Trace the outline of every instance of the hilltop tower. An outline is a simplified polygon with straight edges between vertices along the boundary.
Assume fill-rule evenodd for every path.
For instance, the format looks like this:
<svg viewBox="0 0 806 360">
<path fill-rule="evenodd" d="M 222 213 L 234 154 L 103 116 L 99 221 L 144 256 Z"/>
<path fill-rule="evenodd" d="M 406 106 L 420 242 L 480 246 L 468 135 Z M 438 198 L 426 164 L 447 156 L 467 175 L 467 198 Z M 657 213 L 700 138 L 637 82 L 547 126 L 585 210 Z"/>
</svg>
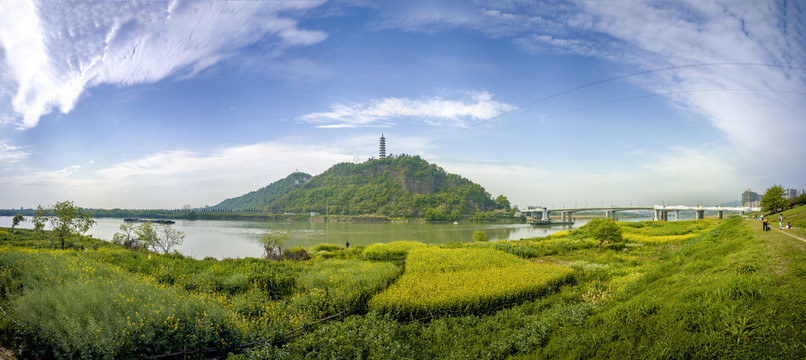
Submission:
<svg viewBox="0 0 806 360">
<path fill-rule="evenodd" d="M 383 133 L 380 139 L 379 158 L 380 159 L 382 159 L 386 157 L 385 139 L 383 135 Z"/>
</svg>

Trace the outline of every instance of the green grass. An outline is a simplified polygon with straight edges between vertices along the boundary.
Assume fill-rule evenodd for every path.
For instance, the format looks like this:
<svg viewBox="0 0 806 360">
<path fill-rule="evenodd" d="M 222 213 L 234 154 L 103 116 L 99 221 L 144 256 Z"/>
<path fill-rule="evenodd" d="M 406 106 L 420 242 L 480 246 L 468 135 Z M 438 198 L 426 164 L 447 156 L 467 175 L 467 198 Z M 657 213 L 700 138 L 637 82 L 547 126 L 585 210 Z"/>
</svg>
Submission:
<svg viewBox="0 0 806 360">
<path fill-rule="evenodd" d="M 88 251 L 54 250 L 46 234 L 6 230 L 0 252 L 0 304 L 9 314 L 0 321 L 2 343 L 29 358 L 109 358 L 150 357 L 185 348 L 221 347 L 254 339 L 271 339 L 270 343 L 233 357 L 247 359 L 360 359 L 519 359 L 656 358 L 785 359 L 806 358 L 806 298 L 806 243 L 777 230 L 763 233 L 757 221 L 737 219 L 666 222 L 619 223 L 629 242 L 600 249 L 584 227 L 548 237 L 509 242 L 490 242 L 428 246 L 412 241 L 346 249 L 327 245 L 306 249 L 314 258 L 304 262 L 273 262 L 261 259 L 203 260 L 130 251 L 85 239 Z M 542 269 L 563 269 L 574 276 L 548 286 L 541 280 Z M 527 296 L 493 292 L 500 285 L 525 284 Z M 806 219 L 806 206 L 783 213 L 794 224 Z M 417 311 L 401 310 L 442 297 L 447 305 L 419 307 Z M 345 311 L 353 314 L 343 320 L 315 323 L 321 318 Z M 428 290 L 417 294 L 401 292 L 408 284 Z M 310 327 L 289 337 L 278 335 L 306 325 Z M 394 307 L 372 306 L 385 297 Z M 530 275 L 519 274 L 520 269 L 539 269 Z M 374 258 L 406 259 L 382 262 Z M 489 298 L 472 296 L 489 292 Z M 422 314 L 427 320 L 411 321 Z"/>
<path fill-rule="evenodd" d="M 663 223 L 647 226 L 654 236 L 685 235 L 688 225 L 698 235 L 673 246 L 627 244 L 627 250 L 597 252 L 591 247 L 562 250 L 550 255 L 529 256 L 533 261 L 566 264 L 576 269 L 576 282 L 562 287 L 558 293 L 490 314 L 443 316 L 429 322 L 403 322 L 375 312 L 324 325 L 283 347 L 265 349 L 244 358 L 378 358 L 401 359 L 439 358 L 464 359 L 543 358 L 722 358 L 735 359 L 758 358 L 803 358 L 806 353 L 806 334 L 800 324 L 806 323 L 802 294 L 806 293 L 805 264 L 806 245 L 779 233 L 773 237 L 754 230 L 755 222 L 738 219 L 713 221 L 707 230 L 693 221 L 687 225 Z M 556 241 L 580 242 L 581 230 L 557 236 Z M 528 246 L 540 248 L 546 239 L 533 239 Z"/>
<path fill-rule="evenodd" d="M 410 251 L 406 261 L 406 271 L 399 280 L 385 291 L 375 296 L 368 304 L 370 309 L 394 315 L 399 318 L 412 319 L 437 315 L 475 313 L 487 311 L 496 307 L 520 302 L 545 294 L 552 288 L 572 279 L 573 269 L 567 266 L 531 263 L 516 256 L 491 249 L 468 248 L 450 249 L 442 249 L 432 246 L 418 248 Z"/>
<path fill-rule="evenodd" d="M 13 334 L 14 338 L 3 340 L 26 345 L 22 349 L 24 357 L 39 358 L 125 358 L 148 354 L 157 354 L 180 351 L 186 348 L 193 350 L 220 347 L 240 343 L 249 338 L 245 319 L 226 309 L 215 298 L 162 286 L 154 281 L 134 276 L 116 267 L 60 251 L 1 248 L 0 253 L 0 284 L 4 306 L 19 325 L 11 323 L 7 317 L 0 323 L 7 337 Z"/>
</svg>

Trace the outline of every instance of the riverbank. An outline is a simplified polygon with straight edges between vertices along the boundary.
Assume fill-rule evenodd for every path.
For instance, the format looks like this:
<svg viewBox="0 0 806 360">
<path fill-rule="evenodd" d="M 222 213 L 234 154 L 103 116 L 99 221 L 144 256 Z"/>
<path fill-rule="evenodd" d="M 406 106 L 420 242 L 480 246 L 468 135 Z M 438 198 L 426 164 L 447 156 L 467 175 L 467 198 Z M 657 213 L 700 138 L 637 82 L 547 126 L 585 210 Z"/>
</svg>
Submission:
<svg viewBox="0 0 806 360">
<path fill-rule="evenodd" d="M 34 357 L 144 357 L 185 352 L 192 356 L 232 356 L 243 359 L 343 358 L 392 359 L 425 358 L 491 359 L 512 358 L 803 358 L 806 354 L 806 333 L 799 326 L 806 322 L 806 298 L 806 244 L 776 231 L 762 233 L 754 220 L 731 219 L 670 222 L 618 222 L 628 243 L 599 247 L 584 228 L 519 241 L 429 245 L 416 242 L 398 242 L 368 246 L 318 245 L 304 248 L 309 260 L 299 262 L 246 259 L 220 261 L 133 252 L 111 246 L 89 251 L 33 249 L 20 245 L 0 247 L 0 270 L 0 285 L 8 295 L 0 300 L 9 317 L 0 322 L 1 343 Z M 57 318 L 35 316 L 54 311 L 64 315 Z M 470 286 L 480 280 L 487 286 Z M 530 274 L 510 279 L 510 274 Z"/>
<path fill-rule="evenodd" d="M 566 230 L 572 227 L 532 227 L 527 224 L 478 223 L 462 222 L 455 224 L 450 222 L 428 223 L 420 221 L 400 222 L 351 222 L 347 221 L 329 222 L 293 221 L 190 220 L 177 219 L 171 227 L 186 234 L 184 243 L 176 248 L 180 253 L 199 259 L 213 257 L 218 259 L 231 258 L 258 257 L 262 254 L 261 236 L 272 229 L 291 234 L 284 242 L 287 247 L 309 247 L 322 243 L 364 245 L 397 241 L 418 241 L 431 244 L 460 243 L 473 241 L 473 234 L 476 230 L 485 232 L 490 240 L 516 240 L 524 238 L 546 236 L 554 232 Z M 111 240 L 115 233 L 119 232 L 124 220 L 119 218 L 96 218 L 96 224 L 86 233 L 101 239 Z M 11 227 L 12 217 L 0 216 L 0 227 Z M 34 228 L 30 222 L 23 222 L 19 228 Z M 574 227 L 580 226 L 585 223 L 580 219 Z"/>
</svg>

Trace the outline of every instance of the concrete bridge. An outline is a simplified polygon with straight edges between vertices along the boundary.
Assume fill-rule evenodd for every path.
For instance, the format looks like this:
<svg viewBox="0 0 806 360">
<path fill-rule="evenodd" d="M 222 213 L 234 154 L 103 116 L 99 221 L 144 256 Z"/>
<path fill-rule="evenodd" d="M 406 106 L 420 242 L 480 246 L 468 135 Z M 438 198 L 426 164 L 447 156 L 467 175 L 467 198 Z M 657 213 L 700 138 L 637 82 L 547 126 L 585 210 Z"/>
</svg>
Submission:
<svg viewBox="0 0 806 360">
<path fill-rule="evenodd" d="M 550 212 L 561 212 L 562 222 L 569 222 L 573 220 L 574 213 L 585 211 L 601 211 L 605 213 L 605 218 L 609 218 L 616 219 L 616 212 L 620 211 L 641 210 L 645 210 L 654 211 L 654 220 L 659 221 L 669 221 L 668 216 L 669 212 L 673 212 L 675 221 L 679 220 L 680 211 L 695 211 L 695 219 L 703 219 L 706 211 L 716 211 L 720 220 L 725 212 L 736 212 L 740 213 L 760 211 L 762 209 L 755 207 L 734 207 L 712 206 L 694 206 L 678 205 L 674 206 L 664 205 L 655 205 L 653 206 L 636 206 L 622 207 L 618 206 L 602 207 L 566 208 L 549 209 L 545 208 L 533 208 L 521 210 L 521 213 L 536 220 L 550 221 Z"/>
</svg>

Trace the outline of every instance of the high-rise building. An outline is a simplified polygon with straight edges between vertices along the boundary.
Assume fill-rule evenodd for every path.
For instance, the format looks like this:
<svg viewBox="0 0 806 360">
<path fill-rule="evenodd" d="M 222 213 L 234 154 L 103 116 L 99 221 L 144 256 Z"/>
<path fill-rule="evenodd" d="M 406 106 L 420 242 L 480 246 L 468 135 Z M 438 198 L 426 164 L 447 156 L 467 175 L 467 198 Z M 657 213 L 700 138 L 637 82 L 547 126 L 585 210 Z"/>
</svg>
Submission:
<svg viewBox="0 0 806 360">
<path fill-rule="evenodd" d="M 788 199 L 792 199 L 796 198 L 799 194 L 797 189 L 791 188 L 785 190 L 785 195 L 786 195 Z"/>
<path fill-rule="evenodd" d="M 757 207 L 759 206 L 760 198 L 761 198 L 759 194 L 755 192 L 754 193 L 751 189 L 747 189 L 746 191 L 742 193 L 742 206 L 749 207 Z"/>
<path fill-rule="evenodd" d="M 385 139 L 383 135 L 383 133 L 380 139 L 379 159 L 382 159 L 386 157 Z"/>
</svg>

